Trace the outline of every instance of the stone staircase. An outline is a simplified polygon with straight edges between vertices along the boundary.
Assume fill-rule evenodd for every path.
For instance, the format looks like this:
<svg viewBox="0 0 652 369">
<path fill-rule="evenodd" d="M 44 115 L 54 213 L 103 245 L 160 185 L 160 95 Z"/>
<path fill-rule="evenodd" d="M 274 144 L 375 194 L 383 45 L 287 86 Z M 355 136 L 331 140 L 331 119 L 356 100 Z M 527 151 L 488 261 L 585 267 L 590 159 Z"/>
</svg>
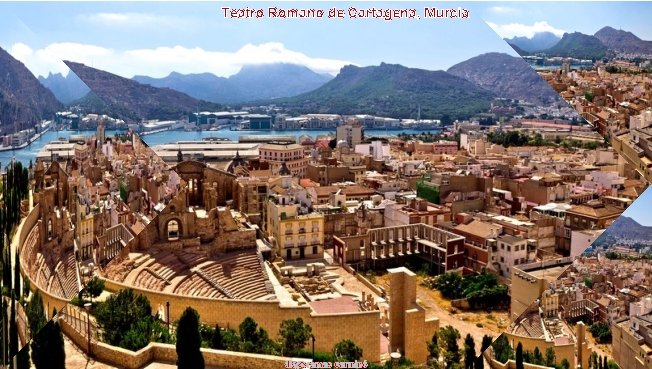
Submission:
<svg viewBox="0 0 652 369">
<path fill-rule="evenodd" d="M 168 285 L 172 284 L 171 283 L 171 281 L 167 278 L 156 271 L 149 267 L 145 267 L 144 269 L 156 277 L 162 280 Z"/>
<path fill-rule="evenodd" d="M 223 294 L 232 299 L 236 299 L 236 296 L 227 289 L 225 288 L 221 285 L 215 280 L 201 269 L 199 268 L 195 268 L 194 271 L 196 273 L 213 287 L 219 291 Z"/>
</svg>

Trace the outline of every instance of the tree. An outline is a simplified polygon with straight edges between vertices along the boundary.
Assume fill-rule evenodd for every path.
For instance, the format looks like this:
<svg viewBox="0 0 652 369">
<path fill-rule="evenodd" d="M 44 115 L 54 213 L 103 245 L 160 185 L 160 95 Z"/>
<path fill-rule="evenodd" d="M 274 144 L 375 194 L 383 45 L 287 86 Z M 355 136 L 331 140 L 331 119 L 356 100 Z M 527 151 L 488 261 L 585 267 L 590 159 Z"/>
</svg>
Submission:
<svg viewBox="0 0 652 369">
<path fill-rule="evenodd" d="M 481 348 L 481 355 L 488 348 L 490 347 L 493 340 L 493 337 L 486 334 L 485 334 L 482 339 Z"/>
<path fill-rule="evenodd" d="M 461 358 L 459 350 L 459 346 L 457 340 L 461 338 L 459 331 L 453 327 L 449 325 L 439 330 L 439 337 L 440 349 L 442 353 L 443 351 L 444 360 L 447 369 L 451 368 L 455 364 L 459 363 Z"/>
<path fill-rule="evenodd" d="M 516 369 L 524 369 L 524 366 L 523 347 L 521 342 L 519 342 L 516 348 L 515 361 L 516 365 Z"/>
<path fill-rule="evenodd" d="M 312 328 L 303 322 L 302 318 L 295 319 L 283 320 L 280 327 L 279 334 L 282 340 L 282 347 L 284 355 L 290 354 L 291 355 L 295 354 L 306 345 L 312 334 Z"/>
<path fill-rule="evenodd" d="M 246 317 L 243 321 L 239 326 L 239 334 L 241 339 L 245 342 L 250 342 L 254 344 L 258 343 L 259 338 L 258 335 L 258 326 L 254 319 L 250 317 Z"/>
<path fill-rule="evenodd" d="M 223 340 L 221 329 L 219 325 L 216 325 L 211 340 L 211 347 L 214 349 L 222 350 L 225 348 L 224 343 L 224 338 Z"/>
<path fill-rule="evenodd" d="M 109 344 L 135 351 L 145 346 L 151 340 L 153 321 L 152 312 L 150 304 L 146 297 L 140 294 L 136 295 L 132 289 L 124 289 L 117 293 L 110 296 L 106 300 L 98 305 L 95 312 L 96 319 L 103 332 L 102 337 Z"/>
<path fill-rule="evenodd" d="M 606 354 L 603 358 L 603 366 L 602 364 L 603 369 L 608 369 L 608 360 Z"/>
<path fill-rule="evenodd" d="M 434 285 L 436 289 L 438 289 L 444 297 L 453 299 L 462 297 L 461 292 L 462 277 L 458 274 L 453 272 L 448 272 L 439 276 L 436 280 Z"/>
<path fill-rule="evenodd" d="M 593 282 L 591 278 L 589 277 L 585 277 L 584 279 L 584 283 L 586 287 L 591 288 L 593 287 Z"/>
<path fill-rule="evenodd" d="M 590 368 L 594 369 L 598 369 L 598 365 L 597 360 L 598 360 L 598 356 L 595 351 L 593 351 L 590 356 L 589 360 L 589 364 Z"/>
<path fill-rule="evenodd" d="M 544 363 L 543 355 L 542 354 L 538 347 L 535 347 L 534 351 L 533 352 L 532 363 L 536 365 L 543 365 Z"/>
<path fill-rule="evenodd" d="M 510 358 L 512 358 L 514 353 L 512 349 L 506 336 L 502 334 L 493 342 L 491 346 L 493 347 L 496 360 L 502 363 L 506 363 Z"/>
<path fill-rule="evenodd" d="M 477 358 L 475 350 L 475 343 L 473 337 L 469 334 L 467 334 L 464 340 L 464 369 L 474 369 L 474 363 Z"/>
<path fill-rule="evenodd" d="M 58 322 L 56 319 L 47 323 L 33 339 L 31 344 L 32 350 L 32 361 L 37 369 L 65 369 L 65 358 L 64 339 Z"/>
<path fill-rule="evenodd" d="M 30 369 L 31 366 L 30 363 L 29 345 L 26 345 L 18 352 L 17 357 L 17 368 L 20 369 Z"/>
<path fill-rule="evenodd" d="M 184 311 L 179 321 L 177 329 L 176 351 L 177 353 L 177 369 L 200 369 L 204 368 L 204 359 L 200 349 L 201 347 L 201 339 L 199 331 L 199 314 L 192 307 L 187 307 Z"/>
<path fill-rule="evenodd" d="M 561 361 L 561 368 L 564 369 L 570 369 L 570 365 L 569 361 L 565 358 Z"/>
<path fill-rule="evenodd" d="M 338 361 L 352 362 L 360 360 L 362 358 L 363 350 L 358 346 L 350 339 L 346 339 L 339 342 L 334 346 L 333 351 L 334 355 Z"/>
<path fill-rule="evenodd" d="M 40 293 L 38 288 L 35 293 L 27 304 L 26 309 L 26 313 L 31 337 L 35 337 L 38 332 L 47 324 L 47 319 L 45 315 L 43 301 Z"/>
<path fill-rule="evenodd" d="M 430 358 L 437 361 L 439 360 L 439 353 L 438 338 L 438 334 L 434 333 L 431 340 L 427 343 L 427 347 L 429 354 Z"/>
<path fill-rule="evenodd" d="M 12 358 L 17 354 L 19 350 L 18 329 L 16 322 L 15 296 L 12 294 L 11 298 L 10 307 L 10 318 L 9 325 L 10 323 L 9 332 L 9 357 Z"/>
<path fill-rule="evenodd" d="M 14 277 L 14 291 L 13 291 L 16 298 L 20 298 L 20 297 L 22 290 L 20 282 L 21 278 L 20 269 L 20 257 L 18 251 L 16 251 L 15 256 Z"/>
<path fill-rule="evenodd" d="M 91 299 L 96 298 L 101 295 L 105 288 L 105 281 L 96 276 L 95 276 L 87 283 L 86 287 L 86 291 L 91 298 Z"/>
<path fill-rule="evenodd" d="M 7 311 L 8 307 L 6 302 L 3 297 L 0 301 L 1 302 L 2 324 L 2 348 L 3 352 L 2 354 L 6 361 L 2 364 L 6 364 L 9 357 L 9 347 L 8 343 L 9 343 L 8 329 Z"/>
<path fill-rule="evenodd" d="M 554 349 L 552 347 L 548 347 L 545 352 L 545 365 L 548 366 L 553 366 L 556 362 L 556 357 Z M 593 351 L 592 355 L 596 353 L 594 352 Z"/>
<path fill-rule="evenodd" d="M 590 325 L 589 330 L 598 343 L 611 343 L 612 337 L 611 330 L 609 324 L 605 323 L 597 323 Z"/>
</svg>

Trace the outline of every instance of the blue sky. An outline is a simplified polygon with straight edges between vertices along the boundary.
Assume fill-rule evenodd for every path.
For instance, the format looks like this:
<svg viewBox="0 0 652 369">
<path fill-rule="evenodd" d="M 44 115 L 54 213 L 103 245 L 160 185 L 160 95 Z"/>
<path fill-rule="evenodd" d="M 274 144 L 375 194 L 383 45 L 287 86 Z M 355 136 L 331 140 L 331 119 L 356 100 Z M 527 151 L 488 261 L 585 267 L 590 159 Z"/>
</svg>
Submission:
<svg viewBox="0 0 652 369">
<path fill-rule="evenodd" d="M 652 203 L 652 187 L 649 187 L 646 191 L 633 202 L 623 213 L 623 215 L 632 218 L 640 224 L 646 226 L 652 226 L 652 218 L 650 210 Z"/>
<path fill-rule="evenodd" d="M 332 6 L 346 8 L 352 5 L 359 7 L 393 7 L 422 9 L 427 3 L 395 3 L 391 2 L 361 3 L 338 2 L 332 3 L 262 2 L 186 3 L 75 3 L 0 3 L 0 11 L 7 21 L 0 24 L 0 45 L 25 62 L 36 75 L 53 68 L 55 57 L 63 53 L 87 63 L 130 77 L 135 73 L 164 76 L 174 68 L 186 72 L 198 72 L 189 65 L 192 57 L 198 65 L 211 64 L 205 59 L 213 59 L 217 65 L 220 60 L 229 66 L 207 65 L 218 76 L 237 73 L 239 63 L 269 61 L 269 54 L 298 52 L 306 57 L 293 56 L 321 72 L 336 73 L 344 64 L 373 65 L 385 62 L 429 69 L 446 69 L 456 63 L 485 52 L 493 51 L 514 53 L 480 18 L 472 14 L 471 19 L 442 20 L 432 19 L 383 21 L 374 19 L 320 20 L 256 19 L 242 20 L 224 19 L 220 6 L 239 7 L 312 7 L 327 9 Z M 245 55 L 249 60 L 232 56 L 246 45 L 253 45 Z M 440 6 L 458 8 L 459 3 L 436 3 Z M 184 62 L 174 61 L 180 55 L 187 55 Z M 308 63 L 308 59 L 321 59 L 321 62 Z M 201 51 L 219 52 L 223 54 L 206 54 Z M 139 50 L 137 59 L 133 50 Z M 273 47 L 259 47 L 269 44 Z"/>
<path fill-rule="evenodd" d="M 484 21 L 490 22 L 500 33 L 526 33 L 534 30 L 551 29 L 559 33 L 576 30 L 591 34 L 607 24 L 633 31 L 641 37 L 652 40 L 652 31 L 646 18 L 652 13 L 652 3 L 469 3 L 447 2 L 428 3 L 390 2 L 311 2 L 226 2 L 182 3 L 120 2 L 112 3 L 47 2 L 43 3 L 0 3 L 3 21 L 0 25 L 0 46 L 22 61 L 37 75 L 52 72 L 67 72 L 67 68 L 59 61 L 63 58 L 81 62 L 128 77 L 138 74 L 162 77 L 173 71 L 184 73 L 211 72 L 224 77 L 236 73 L 243 64 L 285 61 L 303 64 L 316 71 L 334 74 L 345 64 L 374 65 L 385 62 L 434 70 L 443 69 L 481 53 L 493 51 L 515 54 Z M 383 21 L 374 19 L 320 20 L 254 19 L 244 20 L 224 19 L 221 6 L 266 8 L 270 6 L 327 9 L 331 7 L 347 8 L 352 5 L 357 7 L 416 8 L 421 15 L 423 6 L 465 7 L 471 10 L 471 19 L 440 20 L 432 19 Z"/>
<path fill-rule="evenodd" d="M 480 16 L 486 21 L 500 25 L 517 24 L 531 26 L 539 22 L 545 22 L 555 29 L 569 32 L 577 31 L 587 34 L 593 34 L 601 28 L 607 26 L 632 32 L 641 38 L 647 40 L 652 40 L 652 29 L 649 22 L 652 12 L 652 2 L 586 2 L 498 2 L 476 3 L 473 7 Z"/>
</svg>

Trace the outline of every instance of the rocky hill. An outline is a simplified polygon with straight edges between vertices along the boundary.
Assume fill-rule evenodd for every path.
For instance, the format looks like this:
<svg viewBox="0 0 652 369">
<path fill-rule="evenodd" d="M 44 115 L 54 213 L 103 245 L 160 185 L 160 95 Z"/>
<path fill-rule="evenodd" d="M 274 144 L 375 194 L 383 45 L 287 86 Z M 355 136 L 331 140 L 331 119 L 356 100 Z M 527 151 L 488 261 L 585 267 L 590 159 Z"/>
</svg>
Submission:
<svg viewBox="0 0 652 369">
<path fill-rule="evenodd" d="M 68 66 L 92 91 L 102 101 L 108 106 L 109 112 L 129 122 L 137 122 L 143 119 L 152 119 L 171 120 L 181 118 L 192 112 L 201 111 L 216 111 L 224 109 L 221 105 L 196 99 L 185 94 L 168 88 L 159 88 L 147 85 L 81 64 L 69 61 L 64 61 Z"/>
<path fill-rule="evenodd" d="M 624 216 L 619 216 L 605 232 L 605 236 L 615 239 L 628 239 L 647 240 L 652 239 L 652 227 L 642 225 L 630 217 Z"/>
<path fill-rule="evenodd" d="M 20 129 L 30 128 L 43 119 L 52 119 L 57 111 L 63 109 L 62 105 L 48 89 L 41 85 L 35 76 L 19 61 L 14 58 L 0 47 L 0 124 L 3 131 L 12 131 L 16 127 Z"/>
<path fill-rule="evenodd" d="M 557 44 L 550 48 L 543 50 L 542 52 L 549 56 L 569 57 L 583 59 L 601 59 L 608 55 L 608 47 L 603 44 L 597 37 L 583 34 L 579 32 L 572 33 L 565 33 Z"/>
<path fill-rule="evenodd" d="M 453 118 L 465 118 L 488 109 L 493 98 L 494 94 L 466 80 L 443 71 L 431 71 L 390 64 L 381 63 L 380 66 L 359 67 L 350 65 L 343 67 L 335 78 L 313 91 L 289 98 L 271 100 L 269 102 L 304 113 L 369 114 L 399 118 L 415 118 L 420 108 L 422 118 L 441 118 L 444 114 Z"/>
<path fill-rule="evenodd" d="M 60 102 L 67 104 L 84 96 L 91 90 L 73 73 L 69 73 L 65 77 L 60 73 L 52 74 L 51 72 L 47 77 L 39 76 L 38 79 L 40 83 L 51 91 Z"/>
<path fill-rule="evenodd" d="M 539 104 L 561 103 L 562 99 L 552 89 L 536 72 L 532 67 L 521 58 L 502 53 L 486 53 L 457 64 L 448 69 L 448 73 L 465 79 L 483 88 L 492 92 L 499 97 L 523 100 Z"/>
<path fill-rule="evenodd" d="M 652 41 L 646 41 L 641 39 L 632 33 L 624 30 L 617 30 L 611 27 L 607 26 L 596 32 L 594 36 L 602 42 L 607 47 L 617 52 L 637 54 L 645 54 L 652 55 Z"/>
</svg>

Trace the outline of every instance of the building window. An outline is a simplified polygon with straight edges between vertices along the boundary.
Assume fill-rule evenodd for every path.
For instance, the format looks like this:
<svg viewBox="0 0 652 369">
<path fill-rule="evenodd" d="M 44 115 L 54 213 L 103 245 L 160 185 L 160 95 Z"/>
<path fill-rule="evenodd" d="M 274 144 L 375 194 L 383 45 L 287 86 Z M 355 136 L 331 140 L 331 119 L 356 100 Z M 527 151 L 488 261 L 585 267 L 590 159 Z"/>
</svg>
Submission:
<svg viewBox="0 0 652 369">
<path fill-rule="evenodd" d="M 168 239 L 169 241 L 178 240 L 179 238 L 179 224 L 177 220 L 170 220 L 168 223 L 167 227 Z"/>
<path fill-rule="evenodd" d="M 52 221 L 53 220 L 49 219 L 47 224 L 47 228 L 48 240 L 51 240 L 52 238 Z"/>
<path fill-rule="evenodd" d="M 317 254 L 318 252 L 318 246 L 313 246 L 312 248 L 312 252 L 313 254 Z"/>
</svg>

